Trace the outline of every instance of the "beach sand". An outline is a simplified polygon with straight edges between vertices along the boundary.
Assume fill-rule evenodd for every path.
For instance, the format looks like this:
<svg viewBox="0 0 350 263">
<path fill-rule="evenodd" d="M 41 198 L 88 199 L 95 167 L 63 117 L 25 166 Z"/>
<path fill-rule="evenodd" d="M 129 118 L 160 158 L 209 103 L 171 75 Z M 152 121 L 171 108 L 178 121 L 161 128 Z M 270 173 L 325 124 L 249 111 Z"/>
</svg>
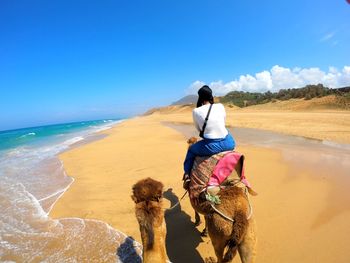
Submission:
<svg viewBox="0 0 350 263">
<path fill-rule="evenodd" d="M 280 149 L 243 145 L 236 149 L 246 156 L 246 175 L 259 195 L 251 198 L 258 227 L 258 251 L 257 262 L 349 262 L 350 256 L 350 195 L 348 190 L 350 186 L 350 176 L 346 176 L 342 170 L 342 164 L 335 163 L 333 172 L 322 170 L 322 165 L 311 167 L 294 164 L 299 160 L 288 160 Z M 182 164 L 187 147 L 185 136 L 163 122 L 192 123 L 190 110 L 173 113 L 160 113 L 131 119 L 119 124 L 106 132 L 108 136 L 100 140 L 75 148 L 60 155 L 67 173 L 75 179 L 74 183 L 56 204 L 50 215 L 55 218 L 70 217 L 89 218 L 101 220 L 141 242 L 138 225 L 134 213 L 134 204 L 130 197 L 133 184 L 147 176 L 163 182 L 166 192 L 164 207 L 169 207 L 185 192 L 182 188 Z M 280 112 L 268 112 L 260 113 L 237 111 L 228 109 L 228 124 L 233 125 L 258 128 L 275 127 L 280 132 L 340 142 L 350 143 L 350 116 L 348 112 L 314 112 L 309 115 L 301 115 L 291 112 L 290 119 Z M 204 228 L 203 224 L 197 228 L 193 227 L 194 213 L 187 196 L 181 203 L 181 207 L 166 213 L 167 233 L 167 252 L 171 262 L 203 262 L 204 258 L 215 255 L 209 239 L 200 237 L 199 232 Z M 312 118 L 324 116 L 319 133 L 306 131 L 307 127 L 318 122 Z M 334 131 L 332 137 L 323 137 L 326 129 Z M 299 129 L 293 121 L 298 118 L 304 121 Z M 238 255 L 233 262 L 240 262 Z"/>
<path fill-rule="evenodd" d="M 301 110 L 282 109 L 270 103 L 266 105 L 258 105 L 245 108 L 232 108 L 226 107 L 227 116 L 226 121 L 227 126 L 232 127 L 242 127 L 266 130 L 286 134 L 305 137 L 313 139 L 331 141 L 341 143 L 350 144 L 350 110 L 344 110 L 325 109 L 317 110 L 306 110 L 302 108 Z M 192 108 L 188 106 L 184 107 L 180 107 L 172 106 L 158 111 L 153 114 L 159 118 L 167 121 L 188 124 L 192 124 Z"/>
</svg>

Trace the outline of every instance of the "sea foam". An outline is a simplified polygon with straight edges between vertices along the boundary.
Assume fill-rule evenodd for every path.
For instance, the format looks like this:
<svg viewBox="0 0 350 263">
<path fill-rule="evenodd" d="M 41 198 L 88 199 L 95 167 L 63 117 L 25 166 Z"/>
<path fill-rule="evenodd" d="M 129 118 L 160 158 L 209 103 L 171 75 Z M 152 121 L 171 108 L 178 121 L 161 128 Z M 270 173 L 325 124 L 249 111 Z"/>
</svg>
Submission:
<svg viewBox="0 0 350 263">
<path fill-rule="evenodd" d="M 114 229 L 103 221 L 77 218 L 51 219 L 42 208 L 38 200 L 30 193 L 25 188 L 22 184 L 14 182 L 9 179 L 5 179 L 0 182 L 0 208 L 2 212 L 0 215 L 0 261 L 25 262 L 94 262 L 141 262 L 140 256 L 142 252 L 142 248 L 140 244 L 128 237 L 123 233 Z"/>
<path fill-rule="evenodd" d="M 0 151 L 0 261 L 11 262 L 78 262 L 88 261 L 119 262 L 141 262 L 141 245 L 124 234 L 101 221 L 76 218 L 53 219 L 48 216 L 49 212 L 57 201 L 65 192 L 73 182 L 73 178 L 66 175 L 62 162 L 57 158 L 57 154 L 101 131 L 112 127 L 116 122 L 106 122 L 100 121 L 101 125 L 95 122 L 91 123 L 84 122 L 84 128 L 78 128 L 79 124 L 69 124 L 70 133 L 66 131 L 64 125 L 58 125 L 51 127 L 40 127 L 0 133 L 0 137 L 8 139 L 5 150 Z M 36 139 L 19 143 L 13 140 L 19 133 Z"/>
</svg>

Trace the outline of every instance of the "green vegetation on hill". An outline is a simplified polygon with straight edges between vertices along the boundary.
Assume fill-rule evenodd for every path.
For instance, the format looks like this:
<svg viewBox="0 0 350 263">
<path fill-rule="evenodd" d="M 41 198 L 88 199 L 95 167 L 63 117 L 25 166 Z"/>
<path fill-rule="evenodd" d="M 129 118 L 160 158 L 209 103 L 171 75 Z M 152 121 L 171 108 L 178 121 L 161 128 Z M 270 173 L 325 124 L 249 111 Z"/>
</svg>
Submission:
<svg viewBox="0 0 350 263">
<path fill-rule="evenodd" d="M 350 100 L 350 87 L 339 88 L 337 89 L 332 89 L 325 87 L 321 84 L 316 85 L 308 85 L 302 88 L 294 89 L 282 89 L 277 92 L 273 93 L 269 91 L 262 93 L 256 93 L 237 91 L 230 92 L 226 95 L 220 98 L 220 102 L 229 104 L 233 104 L 239 107 L 245 107 L 258 104 L 262 104 L 279 100 L 288 100 L 294 98 L 309 100 L 313 98 L 326 96 L 331 95 L 336 95 L 340 97 L 344 100 Z"/>
</svg>

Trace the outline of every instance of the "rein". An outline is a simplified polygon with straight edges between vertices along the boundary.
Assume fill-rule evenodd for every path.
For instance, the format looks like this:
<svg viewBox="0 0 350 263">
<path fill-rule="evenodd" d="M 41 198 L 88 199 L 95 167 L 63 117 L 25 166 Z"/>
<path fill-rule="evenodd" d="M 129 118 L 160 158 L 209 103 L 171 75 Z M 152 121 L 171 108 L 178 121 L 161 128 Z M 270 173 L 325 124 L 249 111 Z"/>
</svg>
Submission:
<svg viewBox="0 0 350 263">
<path fill-rule="evenodd" d="M 149 201 L 157 202 L 161 202 L 159 201 L 163 198 L 161 197 L 155 197 L 149 200 L 139 200 L 134 202 L 137 204 L 144 202 L 151 202 Z M 185 197 L 188 192 L 187 189 L 185 192 L 176 204 L 169 208 L 163 210 L 171 210 L 178 206 L 180 203 Z"/>
<path fill-rule="evenodd" d="M 186 195 L 188 193 L 187 189 L 183 195 L 176 204 L 169 208 L 168 208 L 164 210 L 171 210 L 178 206 L 183 199 Z"/>
</svg>

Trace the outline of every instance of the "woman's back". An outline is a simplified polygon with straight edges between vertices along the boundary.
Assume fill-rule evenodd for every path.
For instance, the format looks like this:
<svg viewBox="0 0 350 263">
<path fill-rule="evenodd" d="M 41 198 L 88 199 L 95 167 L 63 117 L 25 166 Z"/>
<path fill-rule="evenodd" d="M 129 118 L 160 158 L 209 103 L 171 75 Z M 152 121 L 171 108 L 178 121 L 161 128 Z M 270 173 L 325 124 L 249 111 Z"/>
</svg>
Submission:
<svg viewBox="0 0 350 263">
<path fill-rule="evenodd" d="M 205 139 L 218 139 L 225 138 L 228 133 L 227 128 L 226 130 L 225 124 L 226 114 L 224 106 L 220 103 L 212 104 L 213 105 L 208 119 L 204 134 Z M 193 116 L 194 124 L 198 131 L 202 130 L 202 128 L 210 106 L 210 103 L 204 105 L 193 110 Z"/>
</svg>

